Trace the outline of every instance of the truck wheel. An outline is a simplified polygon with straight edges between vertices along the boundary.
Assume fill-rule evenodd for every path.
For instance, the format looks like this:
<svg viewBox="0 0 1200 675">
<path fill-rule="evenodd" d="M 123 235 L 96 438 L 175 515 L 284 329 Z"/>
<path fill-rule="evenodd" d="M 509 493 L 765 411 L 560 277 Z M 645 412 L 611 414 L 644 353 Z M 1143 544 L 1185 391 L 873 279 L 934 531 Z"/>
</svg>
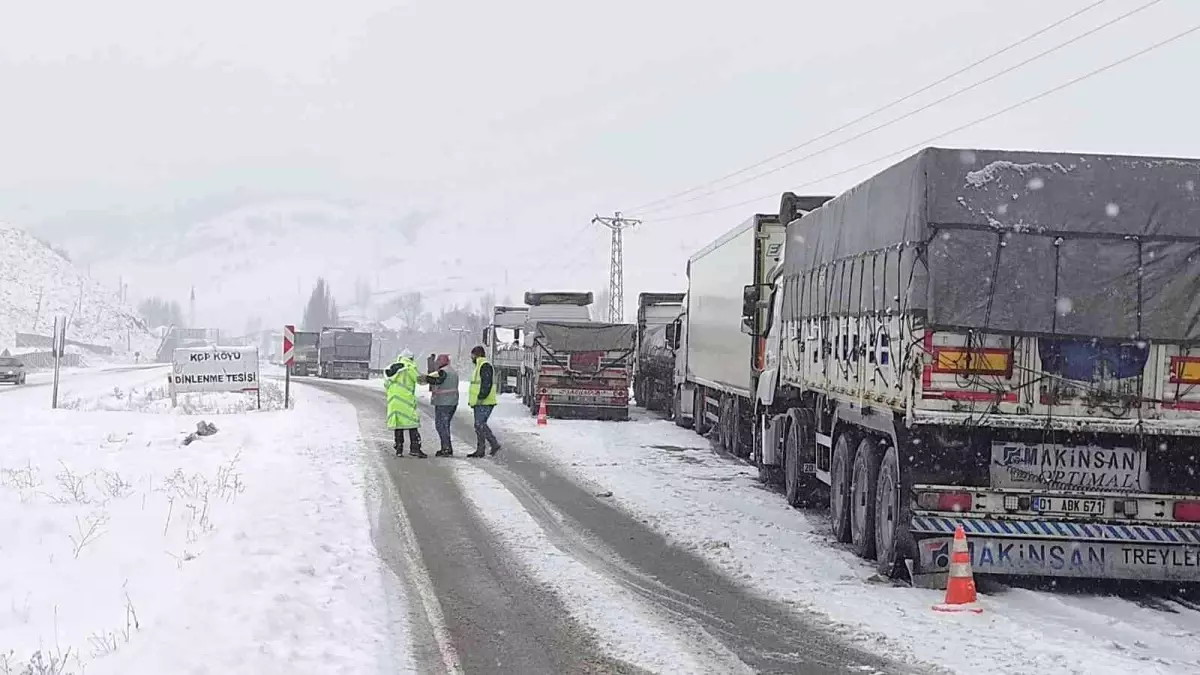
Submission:
<svg viewBox="0 0 1200 675">
<path fill-rule="evenodd" d="M 868 435 L 859 444 L 853 465 L 851 481 L 851 538 L 854 551 L 861 557 L 869 560 L 874 559 L 876 551 L 875 531 L 876 527 L 876 514 L 877 484 L 880 464 L 877 440 Z"/>
<path fill-rule="evenodd" d="M 803 473 L 803 464 L 814 460 L 812 448 L 805 445 L 815 443 L 815 435 L 806 411 L 794 411 L 789 417 L 790 422 L 787 426 L 784 442 L 784 462 L 785 496 L 788 504 L 794 507 L 807 507 L 812 505 L 815 491 L 815 475 Z"/>
<path fill-rule="evenodd" d="M 717 425 L 718 445 L 721 450 L 728 453 L 732 453 L 732 448 L 730 428 L 731 414 L 730 415 L 731 399 L 728 395 L 721 395 L 718 405 L 718 420 Z"/>
<path fill-rule="evenodd" d="M 721 399 L 720 416 L 720 430 L 721 446 L 724 451 L 738 458 L 745 459 L 748 454 L 745 447 L 740 438 L 741 428 L 739 415 L 740 409 L 740 400 L 737 396 L 727 395 Z"/>
<path fill-rule="evenodd" d="M 851 446 L 853 439 L 850 432 L 844 432 L 838 436 L 831 458 L 830 477 L 830 515 L 832 530 L 835 540 L 841 543 L 851 542 L 850 519 Z"/>
<path fill-rule="evenodd" d="M 697 434 L 706 437 L 711 428 L 707 419 L 706 412 L 706 396 L 703 387 L 697 386 L 694 393 L 693 418 L 693 428 Z"/>
<path fill-rule="evenodd" d="M 895 447 L 890 447 L 884 455 L 879 472 L 876 491 L 875 533 L 878 573 L 886 578 L 897 578 L 905 569 L 901 562 L 911 545 L 911 535 L 909 531 L 909 510 L 907 502 L 902 498 L 898 453 Z"/>
</svg>

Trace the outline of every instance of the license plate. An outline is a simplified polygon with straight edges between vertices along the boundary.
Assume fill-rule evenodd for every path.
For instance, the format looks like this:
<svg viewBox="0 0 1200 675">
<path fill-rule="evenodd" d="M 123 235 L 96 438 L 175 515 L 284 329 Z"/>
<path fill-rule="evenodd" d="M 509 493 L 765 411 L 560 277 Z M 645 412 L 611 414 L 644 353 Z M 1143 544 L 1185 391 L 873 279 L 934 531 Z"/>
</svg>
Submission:
<svg viewBox="0 0 1200 675">
<path fill-rule="evenodd" d="M 1105 511 L 1105 500 L 1085 498 L 1040 496 L 1031 498 L 1031 510 L 1047 514 L 1074 514 L 1103 515 Z"/>
</svg>

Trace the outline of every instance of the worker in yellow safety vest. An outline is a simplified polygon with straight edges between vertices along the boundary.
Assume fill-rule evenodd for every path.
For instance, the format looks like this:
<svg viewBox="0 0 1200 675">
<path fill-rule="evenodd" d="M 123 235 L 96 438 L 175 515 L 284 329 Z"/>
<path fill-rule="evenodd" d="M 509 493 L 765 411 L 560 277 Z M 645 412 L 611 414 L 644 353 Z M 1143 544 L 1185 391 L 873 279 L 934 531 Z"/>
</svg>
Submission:
<svg viewBox="0 0 1200 675">
<path fill-rule="evenodd" d="M 387 398 L 387 424 L 394 434 L 394 447 L 397 457 L 403 456 L 404 448 L 404 431 L 408 431 L 412 457 L 420 458 L 428 457 L 421 449 L 421 437 L 419 431 L 419 420 L 417 408 L 416 387 L 420 378 L 417 366 L 413 360 L 411 351 L 406 348 L 386 370 L 385 386 Z"/>
<path fill-rule="evenodd" d="M 485 445 L 489 446 L 493 456 L 502 448 L 488 425 L 488 421 L 493 410 L 497 404 L 497 398 L 494 368 L 485 357 L 485 350 L 483 346 L 475 346 L 471 351 L 474 367 L 469 387 L 468 404 L 474 411 L 474 426 L 477 437 L 477 451 L 467 456 L 475 459 L 484 457 Z"/>
</svg>

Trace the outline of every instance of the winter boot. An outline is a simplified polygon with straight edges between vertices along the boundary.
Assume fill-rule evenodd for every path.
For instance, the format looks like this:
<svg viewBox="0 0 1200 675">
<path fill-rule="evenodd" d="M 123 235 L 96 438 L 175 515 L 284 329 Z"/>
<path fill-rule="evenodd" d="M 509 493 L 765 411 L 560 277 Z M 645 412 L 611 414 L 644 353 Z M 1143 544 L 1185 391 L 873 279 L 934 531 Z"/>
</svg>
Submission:
<svg viewBox="0 0 1200 675">
<path fill-rule="evenodd" d="M 401 432 L 397 430 L 394 436 L 394 440 L 393 449 L 394 447 L 396 457 L 402 457 L 404 450 L 404 441 Z"/>
<path fill-rule="evenodd" d="M 421 458 L 426 458 L 427 456 L 421 449 L 420 443 L 416 444 L 413 444 L 410 454 L 412 457 Z"/>
<path fill-rule="evenodd" d="M 474 452 L 466 456 L 469 458 L 481 458 L 485 457 L 484 448 L 480 447 Z"/>
<path fill-rule="evenodd" d="M 503 447 L 498 443 L 490 447 L 490 455 L 495 456 Z"/>
<path fill-rule="evenodd" d="M 435 457 L 453 457 L 453 451 L 451 447 L 442 447 L 435 455 Z"/>
</svg>

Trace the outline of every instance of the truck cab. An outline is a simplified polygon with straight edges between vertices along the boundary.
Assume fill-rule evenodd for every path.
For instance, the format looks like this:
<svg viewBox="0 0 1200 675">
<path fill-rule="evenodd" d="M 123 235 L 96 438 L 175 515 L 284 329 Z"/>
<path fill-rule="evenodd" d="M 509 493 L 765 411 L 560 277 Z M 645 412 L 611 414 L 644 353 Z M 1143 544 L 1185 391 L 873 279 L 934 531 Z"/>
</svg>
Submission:
<svg viewBox="0 0 1200 675">
<path fill-rule="evenodd" d="M 641 293 L 638 297 L 636 344 L 636 358 L 634 362 L 633 387 L 635 400 L 638 405 L 648 410 L 671 412 L 674 387 L 672 383 L 675 359 L 674 327 L 683 310 L 684 293 Z"/>
<path fill-rule="evenodd" d="M 497 389 L 499 393 L 511 393 L 517 391 L 523 362 L 522 334 L 528 321 L 529 308 L 524 306 L 494 306 L 492 323 L 483 331 L 483 343 L 497 378 Z"/>
</svg>

